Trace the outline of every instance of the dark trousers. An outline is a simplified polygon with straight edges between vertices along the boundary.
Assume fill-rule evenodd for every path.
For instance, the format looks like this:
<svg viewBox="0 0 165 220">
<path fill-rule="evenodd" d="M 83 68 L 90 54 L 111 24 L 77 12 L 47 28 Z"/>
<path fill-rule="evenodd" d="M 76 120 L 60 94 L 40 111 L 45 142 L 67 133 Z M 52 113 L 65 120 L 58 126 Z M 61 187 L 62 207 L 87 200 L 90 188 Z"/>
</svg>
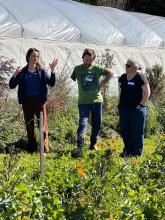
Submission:
<svg viewBox="0 0 165 220">
<path fill-rule="evenodd" d="M 84 136 L 86 132 L 87 124 L 89 117 L 90 113 L 91 115 L 92 129 L 91 133 L 90 142 L 91 142 L 90 147 L 92 147 L 96 144 L 100 129 L 101 125 L 102 117 L 102 103 L 94 103 L 92 104 L 80 104 L 78 105 L 79 111 L 79 126 L 77 132 L 77 145 L 78 147 L 82 147 L 84 143 Z"/>
<path fill-rule="evenodd" d="M 28 140 L 28 147 L 29 151 L 33 151 L 32 152 L 37 150 L 37 145 L 36 138 L 34 130 L 34 116 L 38 117 L 37 118 L 38 126 L 39 127 L 40 112 L 42 111 L 43 112 L 44 122 L 44 141 L 45 151 L 48 151 L 48 130 L 47 126 L 46 109 L 46 104 L 42 101 L 41 101 L 39 97 L 35 96 L 29 96 L 31 97 L 26 97 L 22 106 L 23 110 L 26 127 Z"/>
<path fill-rule="evenodd" d="M 141 107 L 140 109 L 130 110 L 123 109 L 119 109 L 120 123 L 121 133 L 123 140 L 125 147 L 124 145 L 123 153 L 126 155 L 139 156 L 142 154 L 144 142 L 144 131 L 146 119 L 146 107 Z"/>
</svg>

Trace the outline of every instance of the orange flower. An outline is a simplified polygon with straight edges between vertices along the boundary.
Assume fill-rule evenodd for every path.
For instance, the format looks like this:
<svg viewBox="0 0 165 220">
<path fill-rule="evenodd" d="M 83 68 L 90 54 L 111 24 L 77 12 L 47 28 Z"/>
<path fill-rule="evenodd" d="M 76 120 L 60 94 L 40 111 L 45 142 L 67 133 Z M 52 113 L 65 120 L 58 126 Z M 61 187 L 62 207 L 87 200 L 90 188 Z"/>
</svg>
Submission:
<svg viewBox="0 0 165 220">
<path fill-rule="evenodd" d="M 87 174 L 83 171 L 80 171 L 79 174 L 80 177 L 85 177 L 86 175 Z"/>
<path fill-rule="evenodd" d="M 112 148 L 112 151 L 115 152 L 117 151 L 117 148 Z"/>
<path fill-rule="evenodd" d="M 78 163 L 77 162 L 76 167 L 78 169 L 80 169 L 84 168 L 84 164 Z"/>
<path fill-rule="evenodd" d="M 164 134 L 160 134 L 161 136 L 165 136 L 165 132 Z"/>
</svg>

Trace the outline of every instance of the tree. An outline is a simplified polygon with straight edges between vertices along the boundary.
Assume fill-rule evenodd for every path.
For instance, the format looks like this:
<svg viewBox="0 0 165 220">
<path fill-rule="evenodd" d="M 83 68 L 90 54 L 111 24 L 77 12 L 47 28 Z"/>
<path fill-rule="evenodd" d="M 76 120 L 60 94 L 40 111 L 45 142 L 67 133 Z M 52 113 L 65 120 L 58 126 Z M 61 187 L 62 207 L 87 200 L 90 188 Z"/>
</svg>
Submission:
<svg viewBox="0 0 165 220">
<path fill-rule="evenodd" d="M 99 5 L 113 7 L 129 11 L 133 11 L 145 13 L 155 15 L 161 16 L 165 16 L 165 1 L 161 0 L 74 0 L 76 1 L 89 4 L 95 5 Z"/>
</svg>

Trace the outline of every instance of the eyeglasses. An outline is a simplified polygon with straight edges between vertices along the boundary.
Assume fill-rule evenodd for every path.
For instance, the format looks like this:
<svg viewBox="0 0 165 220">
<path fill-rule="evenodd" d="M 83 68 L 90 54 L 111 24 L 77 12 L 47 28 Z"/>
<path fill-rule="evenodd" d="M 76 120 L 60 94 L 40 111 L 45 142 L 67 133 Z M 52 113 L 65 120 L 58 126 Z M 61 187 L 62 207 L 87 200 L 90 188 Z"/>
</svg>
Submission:
<svg viewBox="0 0 165 220">
<path fill-rule="evenodd" d="M 127 69 L 128 68 L 131 68 L 132 66 L 128 64 L 126 64 Z"/>
</svg>

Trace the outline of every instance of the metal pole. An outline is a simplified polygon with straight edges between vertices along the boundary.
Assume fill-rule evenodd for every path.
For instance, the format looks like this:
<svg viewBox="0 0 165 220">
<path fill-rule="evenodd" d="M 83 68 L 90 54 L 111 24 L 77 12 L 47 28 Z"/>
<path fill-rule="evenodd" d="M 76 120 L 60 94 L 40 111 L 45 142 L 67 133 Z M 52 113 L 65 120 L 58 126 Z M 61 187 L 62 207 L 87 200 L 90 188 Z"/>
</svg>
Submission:
<svg viewBox="0 0 165 220">
<path fill-rule="evenodd" d="M 43 112 L 40 112 L 40 166 L 41 176 L 45 175 L 44 174 L 45 157 L 44 156 L 44 138 L 43 123 Z"/>
</svg>

